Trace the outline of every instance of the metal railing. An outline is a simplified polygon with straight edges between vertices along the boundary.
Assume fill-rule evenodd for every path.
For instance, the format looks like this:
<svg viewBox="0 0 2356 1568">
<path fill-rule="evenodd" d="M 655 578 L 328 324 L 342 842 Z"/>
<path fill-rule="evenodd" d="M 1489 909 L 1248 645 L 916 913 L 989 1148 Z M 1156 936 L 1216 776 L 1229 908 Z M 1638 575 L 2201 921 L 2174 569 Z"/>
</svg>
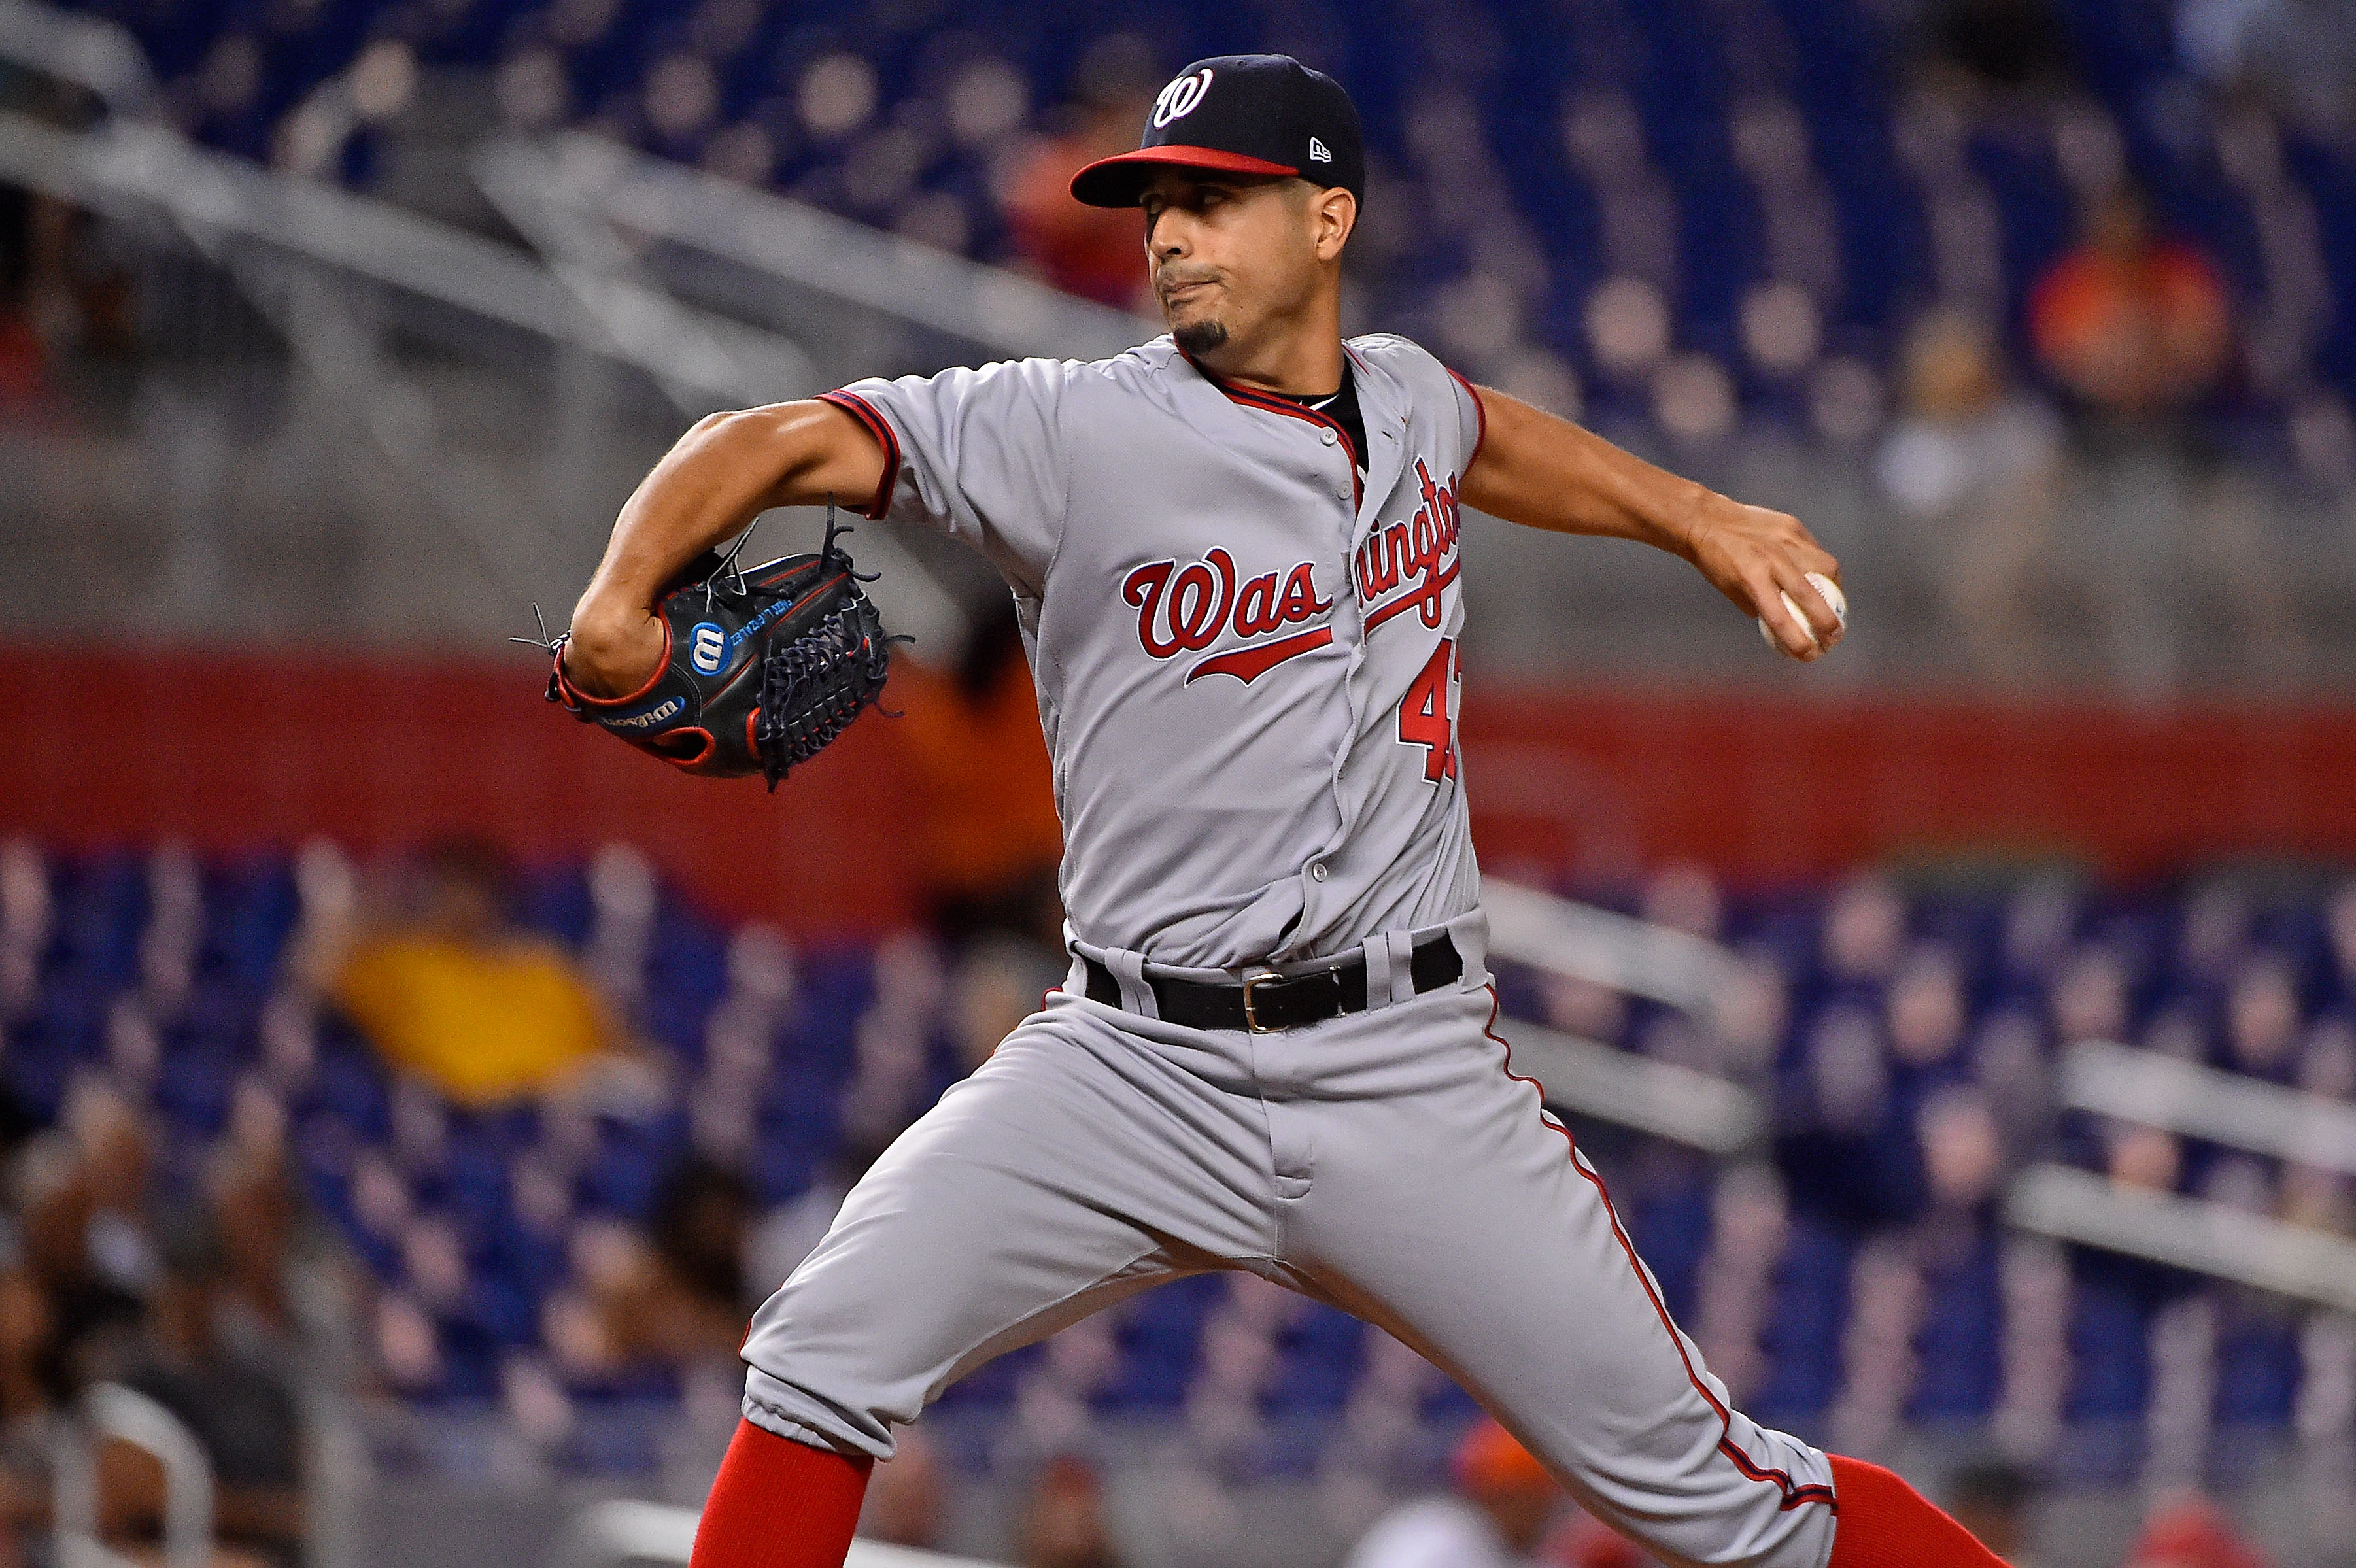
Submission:
<svg viewBox="0 0 2356 1568">
<path fill-rule="evenodd" d="M 0 56 L 35 72 L 88 91 L 109 113 L 122 118 L 144 115 L 154 106 L 155 82 L 144 55 L 130 36 L 115 26 L 94 18 L 20 0 L 0 0 Z"/>
<path fill-rule="evenodd" d="M 575 133 L 538 141 L 509 140 L 487 145 L 477 158 L 477 175 L 489 188 L 530 192 L 536 205 L 626 230 L 648 252 L 648 269 L 664 276 L 664 248 L 727 263 L 735 275 L 700 268 L 691 283 L 682 273 L 671 273 L 674 287 L 694 287 L 734 315 L 776 326 L 796 292 L 812 292 L 835 303 L 927 331 L 985 358 L 1044 356 L 1083 360 L 1109 357 L 1161 333 L 1161 324 L 1067 295 L 1016 274 L 981 264 L 833 215 L 814 207 L 634 151 L 605 139 Z M 873 371 L 873 364 L 846 369 L 845 375 Z"/>
<path fill-rule="evenodd" d="M 659 450 L 658 432 L 712 411 L 807 394 L 826 383 L 789 339 L 681 303 L 663 288 L 626 274 L 551 264 L 479 236 L 322 183 L 289 177 L 196 146 L 157 124 L 121 119 L 76 132 L 0 109 L 0 177 L 109 215 L 155 244 L 183 247 L 230 281 L 336 413 L 305 439 L 316 449 L 359 443 L 403 478 L 407 505 L 377 493 L 356 499 L 385 538 L 375 553 L 391 559 L 433 560 L 401 536 L 434 525 L 454 538 L 506 603 L 498 615 L 514 619 L 528 601 L 564 602 L 611 517 L 532 485 L 530 469 L 482 453 L 484 442 L 541 426 L 557 467 L 577 472 L 620 462 L 605 427 L 628 418 L 626 397 L 591 369 L 601 362 L 644 377 L 672 407 L 670 419 L 638 417 L 641 449 Z M 884 574 L 874 594 L 891 622 L 934 647 L 957 645 L 964 614 L 933 573 L 881 528 L 863 532 L 859 558 Z M 512 429 L 480 429 L 455 403 L 444 363 L 415 354 L 420 340 L 493 375 Z M 336 482 L 350 482 L 348 465 L 327 462 Z"/>
<path fill-rule="evenodd" d="M 2356 1312 L 2356 1242 L 2229 1205 L 2116 1184 L 2099 1174 L 2056 1165 L 2040 1165 L 2025 1171 L 2008 1189 L 2005 1216 L 2012 1226 L 2054 1238 L 2146 1259 L 2343 1311 Z"/>
<path fill-rule="evenodd" d="M 2005 1197 L 2006 1219 L 2018 1228 L 2203 1273 L 2340 1310 L 2356 1311 L 2356 1242 L 2237 1206 L 2119 1184 L 2100 1174 L 2057 1165 L 2040 1165 L 2017 1176 Z M 2343 1175 L 2356 1174 L 2356 1107 L 2154 1052 L 2091 1041 L 2067 1048 L 2061 1062 L 2057 1097 L 2062 1106 Z"/>
<path fill-rule="evenodd" d="M 1490 921 L 1489 950 L 1495 958 L 1708 1016 L 1729 990 L 1739 961 L 1724 946 L 1669 928 L 1514 883 L 1484 879 L 1483 901 Z M 1768 1133 L 1768 1117 L 1755 1095 L 1722 1077 L 1648 1058 L 1523 1021 L 1501 1017 L 1495 1026 L 1513 1049 L 1515 1069 L 1538 1080 L 1548 1101 L 1585 1115 L 1729 1157 L 1754 1149 Z"/>
<path fill-rule="evenodd" d="M 165 1568 L 208 1568 L 213 1558 L 213 1474 L 203 1449 L 183 1423 L 152 1397 L 119 1384 L 99 1383 L 88 1389 L 81 1399 L 81 1428 L 62 1434 L 54 1450 L 54 1527 L 58 1556 L 64 1568 L 128 1568 L 134 1560 L 110 1550 L 100 1539 L 96 1447 L 105 1440 L 123 1442 L 155 1456 L 163 1470 L 166 1492 L 162 1524 Z"/>
<path fill-rule="evenodd" d="M 1720 944 L 1650 922 L 1507 882 L 1484 879 L 1483 898 L 1490 918 L 1490 950 L 1494 956 L 1693 1012 L 1707 1011 L 1725 994 L 1740 961 Z"/>
<path fill-rule="evenodd" d="M 2094 1042 L 2072 1046 L 2062 1057 L 2059 1092 L 2062 1105 L 2343 1175 L 2356 1175 L 2356 1107 L 2202 1065 L 2115 1044 Z"/>
<path fill-rule="evenodd" d="M 2010 1225 L 2061 1240 L 2121 1252 L 2343 1310 L 2356 1310 L 2356 1242 L 2222 1203 L 2120 1186 L 2096 1174 L 2046 1163 L 2023 1171 L 2008 1188 L 2003 1209 Z M 2057 1095 L 2061 1105 L 2345 1175 L 2356 1175 L 2356 1107 L 2151 1052 L 2098 1041 L 2070 1047 L 2062 1059 Z M 1726 1157 L 1756 1149 L 1770 1129 L 1756 1097 L 1721 1079 L 1507 1018 L 1497 1026 L 1514 1049 L 1514 1068 L 1537 1079 L 1552 1103 Z M 1721 946 L 1628 917 L 1494 879 L 1485 887 L 1494 956 L 1704 1014 L 1727 984 L 1736 958 Z"/>
<path fill-rule="evenodd" d="M 187 591 L 146 607 L 145 625 L 202 629 L 269 585 L 222 580 L 221 560 L 271 556 L 233 542 L 261 527 L 235 478 L 260 471 L 316 491 L 292 500 L 293 517 L 340 510 L 363 531 L 364 553 L 405 567 L 393 600 L 480 628 L 521 626 L 529 602 L 563 604 L 584 577 L 621 495 L 683 423 L 709 412 L 798 397 L 874 370 L 1023 353 L 1100 356 L 1144 339 L 1157 328 L 1019 277 L 576 134 L 486 145 L 473 166 L 481 186 L 537 255 L 388 203 L 198 147 L 147 113 L 154 89 L 134 43 L 112 25 L 16 0 L 0 0 L 0 63 L 81 90 L 102 109 L 93 124 L 0 109 L 0 178 L 109 218 L 114 254 L 133 252 L 161 338 L 191 344 L 177 362 L 150 363 L 140 400 L 219 405 L 147 422 L 160 450 L 124 464 L 102 449 L 45 451 L 41 467 L 132 475 L 128 510 L 170 520 L 169 554 L 208 559 Z M 886 619 L 937 656 L 954 655 L 967 630 L 958 582 L 882 528 L 869 528 L 857 547 Z M 286 399 L 300 417 L 274 431 L 249 427 L 256 367 L 324 395 Z M 345 606 L 350 629 L 406 630 L 359 598 Z M 41 579 L 49 525 L 22 530 L 36 545 L 17 575 Z M 100 428 L 138 421 L 137 404 L 80 424 Z M 79 437 L 35 426 L 36 447 L 70 447 Z M 163 473 L 210 475 L 209 485 L 163 487 Z M 123 489 L 59 479 L 76 496 Z M 177 299 L 193 275 L 203 311 Z M 365 466 L 397 477 L 391 491 Z M 707 285 L 691 297 L 682 272 Z"/>
</svg>

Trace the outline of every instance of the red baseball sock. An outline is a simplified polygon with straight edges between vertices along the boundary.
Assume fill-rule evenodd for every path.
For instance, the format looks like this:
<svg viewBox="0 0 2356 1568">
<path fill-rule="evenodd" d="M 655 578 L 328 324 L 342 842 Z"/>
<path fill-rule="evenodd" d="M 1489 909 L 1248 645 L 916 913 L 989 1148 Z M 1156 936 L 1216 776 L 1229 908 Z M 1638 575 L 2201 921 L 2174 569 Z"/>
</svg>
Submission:
<svg viewBox="0 0 2356 1568">
<path fill-rule="evenodd" d="M 1963 1526 L 1920 1494 L 1901 1477 L 1882 1466 L 1837 1455 L 1829 1455 L 1837 1503 L 1836 1534 L 1827 1568 L 2004 1568 L 2003 1561 L 1979 1543 Z"/>
<path fill-rule="evenodd" d="M 707 1499 L 693 1543 L 689 1568 L 841 1568 L 852 1539 L 873 1461 L 793 1442 L 741 1420 Z"/>
</svg>

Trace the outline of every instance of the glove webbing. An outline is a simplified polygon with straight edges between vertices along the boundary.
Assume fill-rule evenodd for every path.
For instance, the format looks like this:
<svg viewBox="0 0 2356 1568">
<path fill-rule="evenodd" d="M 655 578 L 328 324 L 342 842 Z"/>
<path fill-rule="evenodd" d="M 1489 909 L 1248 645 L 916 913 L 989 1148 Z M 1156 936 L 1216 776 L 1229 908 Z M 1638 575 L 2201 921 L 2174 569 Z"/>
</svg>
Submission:
<svg viewBox="0 0 2356 1568">
<path fill-rule="evenodd" d="M 870 635 L 859 605 L 837 610 L 803 637 L 770 647 L 765 655 L 755 743 L 771 789 L 793 765 L 809 761 L 846 729 L 871 699 L 889 669 L 888 643 Z"/>
</svg>

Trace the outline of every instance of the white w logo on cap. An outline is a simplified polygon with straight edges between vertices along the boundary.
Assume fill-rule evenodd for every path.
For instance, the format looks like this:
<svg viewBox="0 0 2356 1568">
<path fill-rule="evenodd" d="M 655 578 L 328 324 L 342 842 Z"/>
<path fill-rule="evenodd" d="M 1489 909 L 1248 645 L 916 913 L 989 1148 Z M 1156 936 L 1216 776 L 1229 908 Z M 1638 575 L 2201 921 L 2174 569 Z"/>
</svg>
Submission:
<svg viewBox="0 0 2356 1568">
<path fill-rule="evenodd" d="M 1205 94 L 1214 74 L 1211 68 L 1205 66 L 1197 71 L 1186 74 L 1169 82 L 1157 96 L 1151 116 L 1151 123 L 1157 128 L 1166 127 L 1170 123 L 1189 113 L 1198 105 Z"/>
</svg>

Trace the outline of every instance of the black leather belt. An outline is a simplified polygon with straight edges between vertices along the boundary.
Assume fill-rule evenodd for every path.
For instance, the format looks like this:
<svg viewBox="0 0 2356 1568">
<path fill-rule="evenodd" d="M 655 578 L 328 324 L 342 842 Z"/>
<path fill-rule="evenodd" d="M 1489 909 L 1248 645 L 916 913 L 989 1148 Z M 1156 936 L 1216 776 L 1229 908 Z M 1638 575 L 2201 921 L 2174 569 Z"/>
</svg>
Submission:
<svg viewBox="0 0 2356 1568">
<path fill-rule="evenodd" d="M 1337 1015 L 1366 1010 L 1367 1001 L 1366 968 L 1362 955 L 1331 967 L 1288 975 L 1255 975 L 1239 983 L 1212 983 L 1148 976 L 1161 1019 L 1192 1028 L 1271 1033 L 1325 1021 Z M 1408 964 L 1414 990 L 1419 994 L 1456 982 L 1463 972 L 1463 961 L 1447 932 L 1416 944 Z M 1084 955 L 1089 999 L 1116 1008 L 1122 1004 L 1119 982 L 1107 966 Z"/>
</svg>

